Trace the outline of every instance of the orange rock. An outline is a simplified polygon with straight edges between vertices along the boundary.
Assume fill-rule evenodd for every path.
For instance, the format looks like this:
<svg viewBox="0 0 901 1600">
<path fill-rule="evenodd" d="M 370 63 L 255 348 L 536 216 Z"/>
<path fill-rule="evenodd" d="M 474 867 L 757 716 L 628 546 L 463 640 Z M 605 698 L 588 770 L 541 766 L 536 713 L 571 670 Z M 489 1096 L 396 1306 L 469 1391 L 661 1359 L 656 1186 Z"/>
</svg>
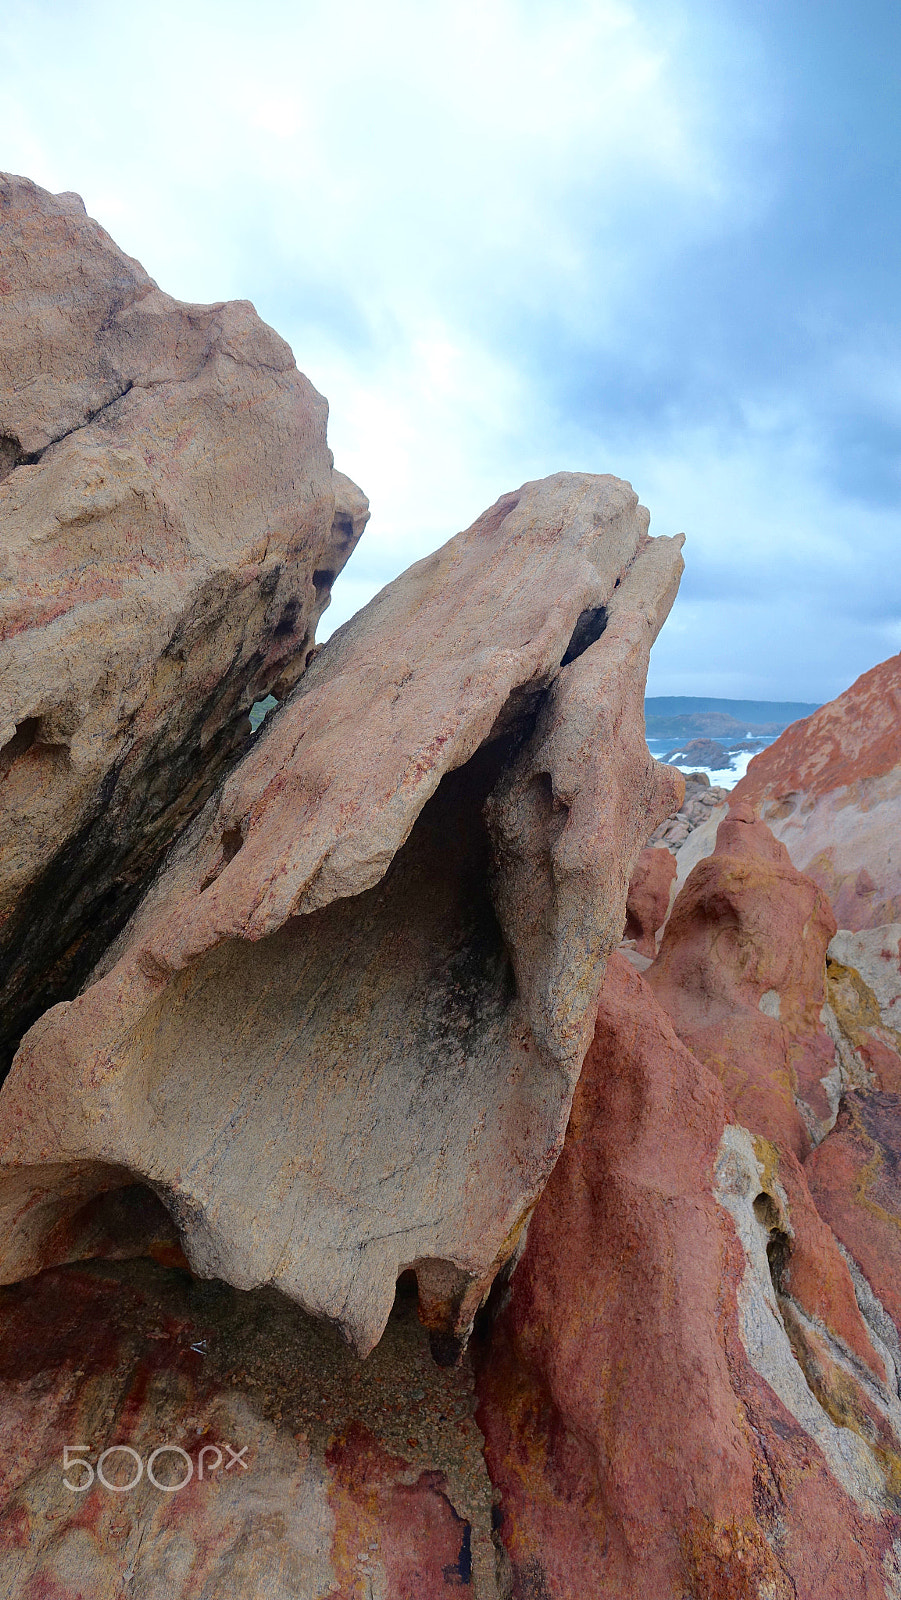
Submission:
<svg viewBox="0 0 901 1600">
<path fill-rule="evenodd" d="M 899 1526 L 892 1500 L 897 1451 L 898 1400 L 873 1376 L 859 1379 L 852 1354 L 811 1324 L 822 1345 L 823 1392 L 853 1394 L 841 1423 L 816 1399 L 791 1347 L 772 1270 L 775 1258 L 802 1277 L 795 1251 L 794 1208 L 778 1201 L 788 1232 L 783 1233 L 771 1210 L 784 1192 L 744 1131 L 730 1125 L 719 1082 L 681 1044 L 647 986 L 618 952 L 609 961 L 594 1038 L 576 1094 L 564 1151 L 533 1215 L 523 1257 L 475 1354 L 487 1464 L 499 1497 L 498 1522 L 514 1600 L 697 1596 L 706 1600 L 846 1600 L 849 1595 L 884 1597 L 884 1564 Z"/>
<path fill-rule="evenodd" d="M 819 884 L 831 901 L 839 927 L 856 930 L 901 921 L 901 659 L 899 653 L 862 675 L 847 691 L 809 717 L 791 726 L 767 749 L 753 759 L 746 775 L 733 790 L 733 800 L 755 804 L 775 835 L 787 845 L 792 861 Z"/>
<path fill-rule="evenodd" d="M 829 1126 L 834 1112 L 824 1080 L 836 1071 L 834 1046 L 819 1017 L 825 999 L 825 954 L 836 925 L 823 892 L 792 865 L 787 850 L 747 807 L 733 807 L 718 828 L 715 851 L 693 869 L 675 903 L 648 980 L 684 1042 L 719 1076 L 738 1121 L 803 1159 L 811 1147 L 807 1122 L 819 1132 Z"/>
</svg>

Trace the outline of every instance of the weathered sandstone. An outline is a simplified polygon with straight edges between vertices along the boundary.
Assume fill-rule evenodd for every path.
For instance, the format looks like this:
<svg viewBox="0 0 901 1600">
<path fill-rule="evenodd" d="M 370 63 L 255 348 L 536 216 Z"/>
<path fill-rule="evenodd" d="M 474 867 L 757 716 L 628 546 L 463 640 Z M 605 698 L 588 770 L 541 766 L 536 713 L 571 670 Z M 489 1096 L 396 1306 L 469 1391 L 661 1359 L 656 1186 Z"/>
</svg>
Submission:
<svg viewBox="0 0 901 1600">
<path fill-rule="evenodd" d="M 795 865 L 814 879 L 830 898 L 839 927 L 858 930 L 901 921 L 901 655 L 896 655 L 862 675 L 847 691 L 803 721 L 794 724 L 749 764 L 748 772 L 733 791 L 733 801 L 756 805 L 775 835 L 785 843 Z"/>
<path fill-rule="evenodd" d="M 899 1523 L 895 1506 L 901 1409 L 883 1357 L 858 1311 L 847 1266 L 812 1207 L 795 1164 L 787 1174 L 773 1148 L 730 1123 L 720 1083 L 680 1042 L 647 985 L 616 952 L 608 962 L 594 1037 L 574 1099 L 565 1147 L 531 1219 L 523 1258 L 497 1302 L 493 1329 L 476 1340 L 478 1419 L 486 1438 L 486 1461 L 499 1498 L 497 1522 L 512 1600 L 691 1596 L 701 1600 L 847 1600 L 848 1595 L 885 1599 Z"/>
<path fill-rule="evenodd" d="M 850 1090 L 843 1097 L 836 1125 L 808 1160 L 805 1170 L 815 1205 L 849 1255 L 884 1314 L 892 1321 L 895 1362 L 901 1379 L 901 1356 L 897 1340 L 901 1332 L 901 1092 Z"/>
<path fill-rule="evenodd" d="M 0 1053 L 7 1062 L 24 1029 L 54 1001 L 71 996 L 129 915 L 167 845 L 205 801 L 248 732 L 247 713 L 255 699 L 286 693 L 302 673 L 332 581 L 354 547 L 368 515 L 363 494 L 333 469 L 326 441 L 327 404 L 295 366 L 289 347 L 243 301 L 201 307 L 172 300 L 88 217 L 77 195 L 51 195 L 21 177 L 0 178 L 0 928 Z"/>
<path fill-rule="evenodd" d="M 391 1600 L 498 1599 L 490 1532 L 491 1493 L 473 1413 L 472 1376 L 465 1358 L 459 1369 L 435 1367 L 411 1297 L 402 1292 L 380 1347 L 363 1368 L 335 1333 L 269 1290 L 246 1295 L 137 1260 L 112 1268 L 95 1264 L 53 1270 L 0 1292 L 0 1593 L 16 1600 L 118 1600 L 130 1592 L 139 1600 L 359 1600 L 374 1595 Z M 110 1491 L 95 1473 L 102 1457 L 102 1476 L 119 1487 L 139 1478 L 131 1492 Z M 84 1450 L 67 1470 L 63 1450 L 75 1442 Z"/>
<path fill-rule="evenodd" d="M 647 514 L 619 479 L 562 474 L 505 496 L 470 528 L 390 585 L 325 645 L 231 774 L 180 839 L 134 917 L 80 996 L 49 1011 L 26 1037 L 0 1099 L 2 1275 L 7 1282 L 60 1259 L 54 1241 L 81 1237 L 64 1220 L 101 1192 L 146 1182 L 173 1216 L 192 1269 L 246 1288 L 269 1283 L 336 1324 L 365 1352 L 381 1335 L 402 1270 L 416 1269 L 423 1318 L 437 1333 L 464 1334 L 499 1265 L 507 1258 L 560 1150 L 575 1083 L 592 1033 L 605 955 L 621 937 L 629 876 L 650 830 L 681 801 L 681 776 L 651 760 L 643 736 L 642 698 L 649 650 L 677 591 L 681 540 L 647 539 Z"/>
<path fill-rule="evenodd" d="M 825 1002 L 825 958 L 836 925 L 822 890 L 793 866 L 787 851 L 747 807 L 734 806 L 718 828 L 714 853 L 694 866 L 673 907 L 648 979 L 684 1042 L 722 1079 L 727 1099 L 740 1122 L 802 1159 L 834 1119 L 841 1082 L 834 1044 L 820 1016 Z"/>
</svg>

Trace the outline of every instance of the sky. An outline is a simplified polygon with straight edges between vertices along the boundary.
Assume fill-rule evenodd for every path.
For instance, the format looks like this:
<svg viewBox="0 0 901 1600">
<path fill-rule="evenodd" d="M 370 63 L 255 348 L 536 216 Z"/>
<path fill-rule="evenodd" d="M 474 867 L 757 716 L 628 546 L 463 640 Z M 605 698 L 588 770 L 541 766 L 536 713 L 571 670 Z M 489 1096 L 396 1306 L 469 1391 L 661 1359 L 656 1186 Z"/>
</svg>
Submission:
<svg viewBox="0 0 901 1600">
<path fill-rule="evenodd" d="M 298 364 L 330 402 L 329 438 L 338 465 L 369 494 L 373 517 L 322 621 L 321 638 L 394 576 L 521 482 L 559 470 L 611 472 L 630 481 L 651 513 L 651 533 L 686 532 L 686 571 L 678 600 L 652 655 L 648 692 L 825 701 L 901 646 L 901 184 L 901 5 L 886 0 L 408 0 L 180 1 L 20 0 L 0 57 L 0 167 L 82 195 L 89 212 L 175 297 L 199 302 L 244 297 L 290 342 Z"/>
</svg>

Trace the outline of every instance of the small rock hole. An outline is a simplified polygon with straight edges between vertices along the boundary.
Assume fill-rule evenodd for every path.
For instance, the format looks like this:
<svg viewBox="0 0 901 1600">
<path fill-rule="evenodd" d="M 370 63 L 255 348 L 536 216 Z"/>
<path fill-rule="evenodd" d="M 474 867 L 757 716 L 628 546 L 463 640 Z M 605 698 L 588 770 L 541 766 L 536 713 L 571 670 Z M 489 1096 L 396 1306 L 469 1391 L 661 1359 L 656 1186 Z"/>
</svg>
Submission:
<svg viewBox="0 0 901 1600">
<path fill-rule="evenodd" d="M 242 831 L 238 824 L 233 824 L 224 830 L 221 840 L 220 855 L 215 865 L 201 883 L 201 893 L 205 892 L 220 875 L 227 865 L 234 859 L 244 842 Z"/>
<path fill-rule="evenodd" d="M 22 453 L 19 440 L 10 435 L 0 435 L 0 481 L 8 477 L 13 470 L 22 460 Z"/>
<path fill-rule="evenodd" d="M 584 610 L 578 619 L 569 644 L 560 665 L 565 666 L 582 654 L 602 636 L 607 623 L 607 611 L 604 605 Z"/>
<path fill-rule="evenodd" d="M 0 773 L 6 775 L 16 760 L 28 752 L 38 739 L 40 730 L 40 719 L 36 717 L 28 717 L 18 724 L 13 735 L 0 750 Z"/>
<path fill-rule="evenodd" d="M 256 733 L 271 710 L 275 708 L 279 703 L 275 696 L 270 694 L 263 699 L 254 703 L 249 712 L 249 718 L 252 731 Z"/>
</svg>

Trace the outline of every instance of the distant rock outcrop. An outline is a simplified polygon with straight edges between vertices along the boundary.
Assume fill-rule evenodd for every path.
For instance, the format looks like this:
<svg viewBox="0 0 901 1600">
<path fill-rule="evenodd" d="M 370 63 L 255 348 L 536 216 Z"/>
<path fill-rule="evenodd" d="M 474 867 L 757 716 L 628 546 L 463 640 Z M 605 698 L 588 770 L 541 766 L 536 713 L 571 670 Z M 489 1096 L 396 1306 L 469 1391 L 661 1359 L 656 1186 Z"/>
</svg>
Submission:
<svg viewBox="0 0 901 1600">
<path fill-rule="evenodd" d="M 289 347 L 243 301 L 201 307 L 174 301 L 90 219 L 77 195 L 51 195 L 25 179 L 0 178 L 0 579 L 0 969 L 0 1050 L 7 1062 L 25 1027 L 57 1000 L 71 996 L 126 919 L 172 838 L 203 804 L 247 734 L 249 706 L 270 692 L 284 696 L 303 670 L 332 581 L 354 547 L 368 516 L 366 499 L 333 465 L 326 441 L 327 404 L 295 366 Z"/>
<path fill-rule="evenodd" d="M 755 805 L 776 836 L 786 844 L 794 864 L 816 881 L 830 898 L 839 927 L 857 930 L 901 921 L 901 657 L 897 654 L 861 676 L 847 691 L 803 721 L 792 725 L 766 750 L 752 760 L 747 773 L 732 792 L 735 801 Z"/>
<path fill-rule="evenodd" d="M 729 755 L 725 748 L 714 739 L 706 738 L 695 738 L 680 747 L 669 752 L 664 759 L 668 762 L 674 762 L 686 765 L 693 764 L 699 767 L 708 767 L 715 771 L 723 768 L 729 765 Z"/>
<path fill-rule="evenodd" d="M 507 1258 L 560 1150 L 574 1088 L 592 1032 L 605 955 L 622 935 L 628 880 L 649 831 L 681 801 L 682 776 L 649 758 L 641 705 L 650 647 L 672 603 L 681 571 L 680 539 L 647 539 L 648 516 L 627 484 L 608 477 L 562 474 L 505 496 L 467 531 L 410 569 L 333 636 L 177 845 L 143 903 L 80 997 L 47 1013 L 25 1039 L 0 1099 L 2 1277 L 7 1282 L 61 1258 L 54 1247 L 67 1219 L 99 1193 L 143 1181 L 174 1216 L 193 1269 L 245 1288 L 268 1282 L 339 1326 L 365 1353 L 384 1329 L 401 1271 L 416 1270 L 423 1318 L 438 1334 L 464 1334 L 497 1269 Z"/>
</svg>

